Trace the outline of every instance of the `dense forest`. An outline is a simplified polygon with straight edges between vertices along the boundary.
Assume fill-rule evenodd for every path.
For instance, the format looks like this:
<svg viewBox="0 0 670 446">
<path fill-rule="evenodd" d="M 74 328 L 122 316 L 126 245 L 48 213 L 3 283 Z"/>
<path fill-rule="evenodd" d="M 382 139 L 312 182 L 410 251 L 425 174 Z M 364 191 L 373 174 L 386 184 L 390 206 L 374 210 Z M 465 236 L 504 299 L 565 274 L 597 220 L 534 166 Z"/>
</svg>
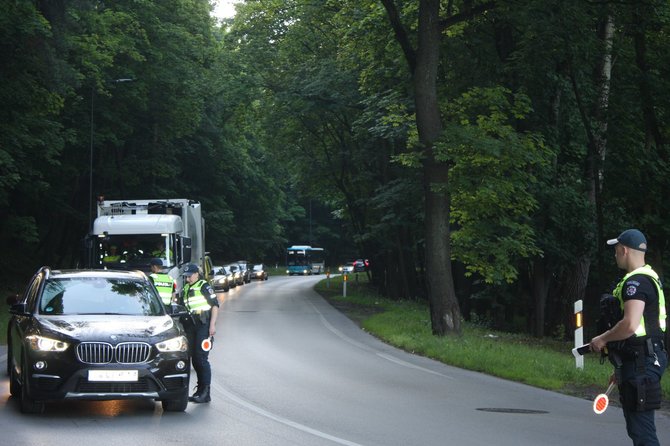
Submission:
<svg viewBox="0 0 670 446">
<path fill-rule="evenodd" d="M 76 268 L 97 198 L 191 198 L 202 202 L 207 224 L 207 249 L 217 259 L 251 258 L 279 264 L 286 244 L 308 243 L 326 248 L 331 266 L 359 256 L 371 259 L 370 279 L 382 296 L 425 301 L 435 335 L 459 333 L 461 320 L 472 320 L 498 328 L 559 337 L 569 335 L 573 301 L 585 299 L 587 321 L 595 319 L 600 294 L 609 290 L 620 274 L 604 241 L 633 226 L 644 231 L 651 247 L 646 258 L 661 275 L 668 268 L 670 241 L 668 194 L 670 179 L 667 115 L 670 111 L 670 4 L 665 0 L 626 1 L 588 0 L 248 0 L 238 4 L 235 18 L 221 22 L 211 18 L 208 0 L 0 0 L 0 113 L 0 237 L 5 254 L 0 260 L 3 283 L 22 283 L 40 264 Z"/>
</svg>

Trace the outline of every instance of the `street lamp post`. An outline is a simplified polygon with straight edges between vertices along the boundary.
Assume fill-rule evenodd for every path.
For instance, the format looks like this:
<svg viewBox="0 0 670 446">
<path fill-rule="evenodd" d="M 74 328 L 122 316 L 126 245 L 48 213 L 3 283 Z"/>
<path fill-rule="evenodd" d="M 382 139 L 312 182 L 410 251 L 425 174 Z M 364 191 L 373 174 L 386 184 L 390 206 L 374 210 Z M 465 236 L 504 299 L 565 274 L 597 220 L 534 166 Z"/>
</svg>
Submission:
<svg viewBox="0 0 670 446">
<path fill-rule="evenodd" d="M 90 141 L 89 174 L 89 223 L 92 224 L 92 214 L 93 192 L 93 159 L 94 137 L 94 107 L 95 87 L 95 83 L 91 88 L 90 115 Z M 113 83 L 119 83 L 132 82 L 136 79 L 130 78 L 121 78 L 110 81 Z"/>
</svg>

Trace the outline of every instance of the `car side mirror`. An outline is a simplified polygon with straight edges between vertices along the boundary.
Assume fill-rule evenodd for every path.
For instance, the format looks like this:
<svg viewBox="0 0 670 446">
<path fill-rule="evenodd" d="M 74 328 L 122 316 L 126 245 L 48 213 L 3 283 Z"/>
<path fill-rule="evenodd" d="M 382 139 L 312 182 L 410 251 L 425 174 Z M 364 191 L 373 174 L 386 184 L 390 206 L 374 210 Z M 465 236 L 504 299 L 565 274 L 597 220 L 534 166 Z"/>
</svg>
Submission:
<svg viewBox="0 0 670 446">
<path fill-rule="evenodd" d="M 184 305 L 176 304 L 172 304 L 166 307 L 168 312 L 167 313 L 172 317 L 179 317 L 188 316 L 189 313 Z"/>
<path fill-rule="evenodd" d="M 24 315 L 28 315 L 27 307 L 26 303 L 13 303 L 9 308 L 9 313 L 15 315 L 23 316 Z"/>
</svg>

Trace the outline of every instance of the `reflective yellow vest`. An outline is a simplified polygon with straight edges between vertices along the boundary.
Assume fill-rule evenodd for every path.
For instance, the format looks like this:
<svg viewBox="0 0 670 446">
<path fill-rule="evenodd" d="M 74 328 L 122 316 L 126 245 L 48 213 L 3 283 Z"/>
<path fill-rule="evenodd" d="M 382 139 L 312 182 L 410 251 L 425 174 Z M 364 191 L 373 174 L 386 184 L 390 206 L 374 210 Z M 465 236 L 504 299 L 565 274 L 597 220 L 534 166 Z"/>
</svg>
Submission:
<svg viewBox="0 0 670 446">
<path fill-rule="evenodd" d="M 615 288 L 613 294 L 619 301 L 622 312 L 624 307 L 624 303 L 622 293 L 624 285 L 629 277 L 639 274 L 649 276 L 655 285 L 658 294 L 659 302 L 659 325 L 662 331 L 666 332 L 666 310 L 664 293 L 657 274 L 648 264 L 643 266 L 625 275 Z M 639 325 L 635 331 L 635 335 L 639 337 L 646 336 L 646 329 L 644 319 L 644 317 L 642 317 Z"/>
<path fill-rule="evenodd" d="M 190 312 L 205 311 L 209 310 L 211 307 L 206 298 L 201 291 L 202 288 L 207 282 L 201 279 L 192 285 L 187 283 L 184 287 L 184 304 Z"/>
<path fill-rule="evenodd" d="M 151 273 L 149 276 L 153 278 L 153 282 L 164 304 L 170 305 L 172 301 L 172 296 L 175 286 L 175 282 L 173 278 L 167 274 L 161 273 Z"/>
</svg>

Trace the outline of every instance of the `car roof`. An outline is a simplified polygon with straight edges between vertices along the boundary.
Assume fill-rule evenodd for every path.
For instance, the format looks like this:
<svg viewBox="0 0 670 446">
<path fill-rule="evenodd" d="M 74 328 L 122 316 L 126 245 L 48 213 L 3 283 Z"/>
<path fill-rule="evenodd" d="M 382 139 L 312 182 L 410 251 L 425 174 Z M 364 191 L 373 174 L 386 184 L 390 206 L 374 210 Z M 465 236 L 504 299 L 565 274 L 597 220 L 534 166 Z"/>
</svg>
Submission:
<svg viewBox="0 0 670 446">
<path fill-rule="evenodd" d="M 97 270 L 88 269 L 84 270 L 68 269 L 50 269 L 47 277 L 52 278 L 56 277 L 61 278 L 96 278 L 94 277 L 103 278 L 116 278 L 133 279 L 146 280 L 146 276 L 143 272 L 136 270 L 129 271 L 123 270 Z"/>
</svg>

